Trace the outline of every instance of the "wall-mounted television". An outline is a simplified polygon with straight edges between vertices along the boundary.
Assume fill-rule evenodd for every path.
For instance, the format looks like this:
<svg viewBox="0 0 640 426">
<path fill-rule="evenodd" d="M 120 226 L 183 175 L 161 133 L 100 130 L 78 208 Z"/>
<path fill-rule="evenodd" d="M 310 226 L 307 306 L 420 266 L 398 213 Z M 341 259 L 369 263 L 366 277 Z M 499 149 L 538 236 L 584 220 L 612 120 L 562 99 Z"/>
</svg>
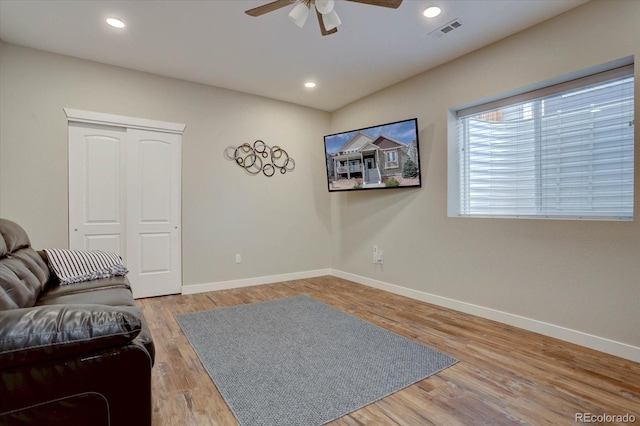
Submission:
<svg viewBox="0 0 640 426">
<path fill-rule="evenodd" d="M 416 187 L 421 187 L 418 130 L 417 118 L 406 120 L 328 135 L 324 137 L 325 152 L 328 187 L 329 192 Z"/>
</svg>

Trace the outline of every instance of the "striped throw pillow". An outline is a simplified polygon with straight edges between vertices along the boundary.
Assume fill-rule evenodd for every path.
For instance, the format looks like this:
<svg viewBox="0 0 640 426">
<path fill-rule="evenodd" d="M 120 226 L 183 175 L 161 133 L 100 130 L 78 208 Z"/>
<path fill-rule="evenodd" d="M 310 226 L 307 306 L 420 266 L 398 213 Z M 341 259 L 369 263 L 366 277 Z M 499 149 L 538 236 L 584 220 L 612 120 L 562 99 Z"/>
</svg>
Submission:
<svg viewBox="0 0 640 426">
<path fill-rule="evenodd" d="M 53 249 L 45 249 L 51 269 L 59 279 L 61 284 L 69 284 L 109 277 L 118 275 L 123 276 L 129 272 L 122 263 L 120 256 L 114 253 L 98 250 L 89 251 L 79 250 Z"/>
</svg>

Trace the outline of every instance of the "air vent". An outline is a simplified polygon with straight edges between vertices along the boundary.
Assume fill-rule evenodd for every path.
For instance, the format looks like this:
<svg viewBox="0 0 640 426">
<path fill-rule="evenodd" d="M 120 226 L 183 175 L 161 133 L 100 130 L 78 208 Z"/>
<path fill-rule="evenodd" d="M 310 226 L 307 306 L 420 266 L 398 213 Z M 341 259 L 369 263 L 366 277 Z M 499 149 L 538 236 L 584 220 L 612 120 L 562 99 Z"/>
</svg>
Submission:
<svg viewBox="0 0 640 426">
<path fill-rule="evenodd" d="M 461 27 L 462 25 L 460 19 L 456 18 L 438 29 L 429 34 L 437 37 L 441 37 Z"/>
</svg>

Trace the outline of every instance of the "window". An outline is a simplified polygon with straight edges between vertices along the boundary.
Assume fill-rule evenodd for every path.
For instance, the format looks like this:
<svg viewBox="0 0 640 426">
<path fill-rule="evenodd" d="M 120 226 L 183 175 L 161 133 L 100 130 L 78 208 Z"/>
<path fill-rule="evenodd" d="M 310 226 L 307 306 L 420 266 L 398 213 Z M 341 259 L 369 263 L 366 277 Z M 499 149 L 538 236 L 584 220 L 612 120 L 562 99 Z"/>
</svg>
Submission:
<svg viewBox="0 0 640 426">
<path fill-rule="evenodd" d="M 398 161 L 397 150 L 393 150 L 385 151 L 385 168 L 397 168 L 398 166 Z"/>
<path fill-rule="evenodd" d="M 450 178 L 456 185 L 458 199 L 450 205 L 450 215 L 626 220 L 632 220 L 634 205 L 634 88 L 633 65 L 628 65 L 575 80 L 456 112 L 457 137 L 455 151 L 449 151 L 457 158 L 457 176 Z"/>
</svg>

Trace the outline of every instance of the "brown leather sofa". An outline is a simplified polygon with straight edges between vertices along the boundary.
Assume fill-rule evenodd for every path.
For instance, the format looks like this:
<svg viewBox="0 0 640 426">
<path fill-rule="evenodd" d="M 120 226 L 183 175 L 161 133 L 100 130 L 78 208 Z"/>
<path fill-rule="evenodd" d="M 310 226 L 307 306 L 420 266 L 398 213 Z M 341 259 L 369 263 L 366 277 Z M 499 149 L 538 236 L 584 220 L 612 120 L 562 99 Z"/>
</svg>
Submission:
<svg viewBox="0 0 640 426">
<path fill-rule="evenodd" d="M 127 277 L 117 276 L 61 286 L 50 270 L 45 253 L 32 250 L 27 234 L 18 224 L 0 218 L 0 425 L 151 425 L 151 373 L 155 353 L 151 335 L 142 313 L 135 305 Z"/>
</svg>

